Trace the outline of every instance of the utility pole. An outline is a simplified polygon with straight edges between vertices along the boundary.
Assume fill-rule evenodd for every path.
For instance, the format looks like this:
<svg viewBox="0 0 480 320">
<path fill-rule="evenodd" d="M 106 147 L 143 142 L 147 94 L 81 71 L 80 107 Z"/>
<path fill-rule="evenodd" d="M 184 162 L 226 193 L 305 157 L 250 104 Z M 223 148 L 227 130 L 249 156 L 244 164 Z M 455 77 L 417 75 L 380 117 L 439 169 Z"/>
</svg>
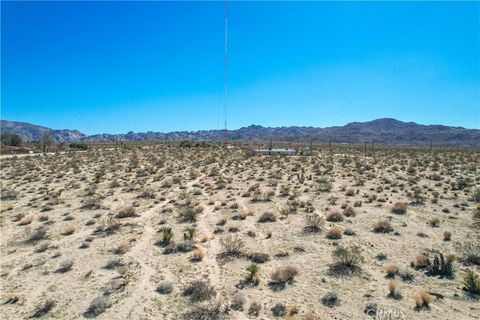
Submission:
<svg viewBox="0 0 480 320">
<path fill-rule="evenodd" d="M 226 0 L 225 3 L 225 27 L 224 50 L 224 113 L 225 117 L 224 124 L 225 128 L 224 129 L 224 143 L 226 147 L 226 145 L 228 137 L 227 124 L 227 116 L 228 106 L 227 102 L 228 86 L 228 0 Z"/>
</svg>

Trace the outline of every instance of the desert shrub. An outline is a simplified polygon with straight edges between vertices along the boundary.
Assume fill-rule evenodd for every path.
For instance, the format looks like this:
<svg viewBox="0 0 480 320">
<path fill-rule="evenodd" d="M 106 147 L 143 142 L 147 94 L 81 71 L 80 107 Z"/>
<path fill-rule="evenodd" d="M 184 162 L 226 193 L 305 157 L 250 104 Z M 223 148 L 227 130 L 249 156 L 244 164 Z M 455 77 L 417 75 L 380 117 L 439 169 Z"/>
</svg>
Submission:
<svg viewBox="0 0 480 320">
<path fill-rule="evenodd" d="M 50 244 L 50 241 L 45 241 L 41 243 L 40 244 L 35 250 L 35 252 L 40 253 L 45 251 L 49 248 Z"/>
<path fill-rule="evenodd" d="M 296 267 L 292 266 L 281 266 L 283 267 L 278 267 L 271 275 L 271 279 L 270 286 L 279 289 L 283 288 L 287 283 L 292 283 L 295 277 L 298 273 L 298 269 Z"/>
<path fill-rule="evenodd" d="M 251 199 L 252 202 L 265 202 L 270 201 L 272 196 L 273 196 L 271 192 L 264 192 L 259 189 L 258 189 L 253 192 Z"/>
<path fill-rule="evenodd" d="M 449 231 L 444 231 L 443 236 L 443 240 L 446 241 L 450 241 L 451 239 L 452 233 Z"/>
<path fill-rule="evenodd" d="M 257 302 L 252 302 L 248 310 L 248 314 L 252 316 L 258 316 L 261 310 L 262 306 Z"/>
<path fill-rule="evenodd" d="M 416 269 L 422 269 L 428 267 L 428 266 L 430 263 L 429 259 L 427 256 L 423 255 L 418 255 L 414 258 L 416 259 L 410 264 Z"/>
<path fill-rule="evenodd" d="M 472 198 L 475 203 L 480 203 L 480 187 L 478 187 L 474 189 L 473 192 Z"/>
<path fill-rule="evenodd" d="M 182 320 L 226 320 L 227 318 L 222 311 L 221 305 L 218 303 L 210 303 L 208 304 L 196 306 L 184 313 L 181 317 Z"/>
<path fill-rule="evenodd" d="M 258 222 L 262 223 L 271 222 L 275 222 L 277 218 L 276 217 L 274 213 L 270 212 L 266 212 L 262 214 L 258 221 Z"/>
<path fill-rule="evenodd" d="M 339 222 L 344 220 L 343 215 L 341 212 L 337 211 L 334 211 L 327 214 L 327 219 L 325 220 L 332 222 Z"/>
<path fill-rule="evenodd" d="M 164 247 L 163 254 L 167 254 L 165 255 L 171 254 L 177 252 L 177 247 L 176 243 L 172 241 L 167 245 Z"/>
<path fill-rule="evenodd" d="M 398 271 L 398 268 L 396 266 L 392 265 L 385 267 L 386 277 L 389 278 L 394 278 Z"/>
<path fill-rule="evenodd" d="M 270 260 L 270 256 L 267 254 L 259 252 L 254 252 L 249 255 L 250 260 L 255 263 L 264 263 Z"/>
<path fill-rule="evenodd" d="M 377 233 L 388 233 L 392 231 L 393 231 L 393 229 L 389 221 L 379 221 L 375 223 L 373 227 L 373 231 Z"/>
<path fill-rule="evenodd" d="M 29 215 L 27 215 L 20 219 L 19 225 L 26 225 L 30 224 L 33 220 L 33 216 Z"/>
<path fill-rule="evenodd" d="M 244 294 L 241 292 L 239 291 L 235 293 L 232 299 L 231 305 L 230 305 L 233 310 L 239 310 L 239 311 L 243 310 L 243 307 L 246 301 Z"/>
<path fill-rule="evenodd" d="M 168 281 L 163 281 L 161 282 L 160 282 L 156 289 L 157 292 L 161 294 L 168 294 L 172 292 L 173 290 L 173 286 L 172 282 Z"/>
<path fill-rule="evenodd" d="M 205 253 L 201 248 L 197 248 L 197 249 L 193 251 L 191 258 L 192 261 L 200 261 L 204 258 L 205 254 Z"/>
<path fill-rule="evenodd" d="M 121 218 L 119 219 L 133 217 L 137 217 L 137 215 L 135 211 L 135 208 L 131 206 L 128 206 L 121 208 L 117 214 L 116 213 L 116 218 Z"/>
<path fill-rule="evenodd" d="M 72 259 L 67 259 L 69 260 L 66 260 L 60 264 L 59 268 L 57 268 L 56 272 L 59 273 L 65 273 L 69 271 L 70 271 L 73 266 L 74 262 Z"/>
<path fill-rule="evenodd" d="M 393 280 L 389 282 L 388 287 L 389 292 L 388 297 L 398 300 L 402 298 L 401 292 L 400 291 L 397 286 L 397 283 Z"/>
<path fill-rule="evenodd" d="M 92 210 L 101 208 L 101 201 L 99 197 L 97 196 L 90 196 L 84 200 L 82 205 L 81 208 L 83 209 L 87 209 Z"/>
<path fill-rule="evenodd" d="M 116 293 L 123 292 L 126 284 L 126 280 L 120 277 L 116 277 L 107 282 L 100 290 L 102 291 L 104 295 L 110 295 Z"/>
<path fill-rule="evenodd" d="M 105 311 L 106 309 L 110 307 L 110 304 L 108 300 L 105 296 L 98 296 L 92 300 L 89 306 L 85 312 L 83 317 L 89 318 L 93 318 L 99 315 Z"/>
<path fill-rule="evenodd" d="M 473 227 L 479 229 L 480 229 L 480 205 L 478 205 L 473 211 L 472 213 Z"/>
<path fill-rule="evenodd" d="M 30 244 L 34 244 L 47 238 L 47 232 L 46 230 L 42 228 L 37 228 L 39 229 L 35 229 L 27 234 L 27 239 L 26 237 L 25 242 Z"/>
<path fill-rule="evenodd" d="M 121 224 L 119 223 L 114 222 L 110 217 L 106 217 L 102 224 L 97 226 L 93 233 L 93 234 L 98 235 L 106 236 L 111 235 L 118 231 L 121 227 Z"/>
<path fill-rule="evenodd" d="M 473 271 L 469 270 L 468 270 L 464 278 L 463 284 L 464 284 L 463 290 L 467 291 L 468 293 L 475 294 L 480 294 L 480 276 L 476 275 Z"/>
<path fill-rule="evenodd" d="M 334 228 L 329 229 L 326 236 L 327 236 L 327 238 L 335 240 L 343 238 L 342 237 L 342 231 L 341 229 L 337 227 L 332 227 Z"/>
<path fill-rule="evenodd" d="M 431 295 L 426 291 L 421 291 L 414 297 L 416 306 L 416 309 L 426 308 L 428 309 L 430 304 L 432 300 Z"/>
<path fill-rule="evenodd" d="M 356 215 L 355 209 L 353 207 L 349 206 L 347 206 L 344 210 L 343 212 L 344 216 L 349 217 L 355 217 Z"/>
<path fill-rule="evenodd" d="M 456 244 L 456 248 L 458 253 L 459 258 L 465 263 L 470 264 L 480 265 L 480 237 L 476 233 L 472 233 L 467 235 L 467 236 L 463 241 Z"/>
<path fill-rule="evenodd" d="M 1 188 L 0 195 L 0 199 L 3 200 L 13 200 L 17 198 L 18 194 L 18 193 L 15 189 L 11 188 Z"/>
<path fill-rule="evenodd" d="M 195 243 L 193 241 L 189 240 L 185 240 L 181 242 L 180 242 L 175 245 L 175 251 L 180 252 L 188 252 L 192 251 L 195 247 Z"/>
<path fill-rule="evenodd" d="M 316 183 L 317 183 L 317 190 L 321 192 L 330 192 L 332 188 L 332 182 L 326 178 L 324 177 L 320 178 L 319 178 Z"/>
<path fill-rule="evenodd" d="M 287 309 L 285 305 L 281 303 L 277 303 L 271 310 L 273 315 L 276 317 L 282 317 L 286 315 L 287 311 Z"/>
<path fill-rule="evenodd" d="M 70 143 L 69 146 L 71 149 L 75 149 L 82 150 L 84 151 L 88 149 L 88 145 L 85 143 L 80 143 L 76 142 L 74 143 Z"/>
<path fill-rule="evenodd" d="M 109 260 L 104 267 L 106 269 L 111 270 L 124 265 L 122 261 L 118 259 L 112 259 L 114 260 Z"/>
<path fill-rule="evenodd" d="M 221 253 L 225 256 L 238 256 L 242 254 L 244 249 L 245 245 L 242 239 L 239 238 L 238 235 L 227 235 L 220 239 L 220 243 L 223 248 L 223 253 Z"/>
<path fill-rule="evenodd" d="M 216 294 L 214 288 L 210 286 L 207 282 L 200 280 L 193 280 L 188 286 L 184 288 L 183 293 L 184 296 L 188 296 L 192 302 L 203 301 L 209 299 Z"/>
<path fill-rule="evenodd" d="M 395 203 L 391 210 L 392 213 L 399 214 L 401 215 L 406 214 L 407 210 L 407 203 L 405 202 L 399 202 Z"/>
<path fill-rule="evenodd" d="M 131 247 L 128 241 L 123 241 L 119 243 L 119 245 L 112 251 L 116 254 L 123 254 L 127 253 L 130 249 Z"/>
<path fill-rule="evenodd" d="M 402 281 L 406 282 L 410 282 L 414 281 L 415 277 L 413 273 L 408 270 L 399 270 L 397 274 L 398 274 Z"/>
<path fill-rule="evenodd" d="M 311 232 L 313 233 L 320 232 L 324 224 L 324 219 L 320 215 L 316 214 L 305 215 L 305 225 L 304 230 L 307 232 Z"/>
<path fill-rule="evenodd" d="M 361 254 L 361 247 L 354 245 L 347 247 L 339 246 L 332 252 L 333 262 L 329 267 L 329 271 L 331 275 L 342 276 L 346 276 L 356 274 L 361 272 L 361 265 L 364 260 Z"/>
<path fill-rule="evenodd" d="M 431 218 L 428 222 L 428 224 L 432 227 L 438 227 L 440 223 L 440 220 L 437 218 Z"/>
<path fill-rule="evenodd" d="M 321 300 L 323 305 L 332 308 L 339 305 L 340 304 L 340 300 L 335 292 L 329 292 L 323 296 Z"/>
<path fill-rule="evenodd" d="M 354 189 L 350 188 L 346 191 L 345 195 L 351 197 L 349 196 L 354 196 L 355 194 L 355 193 Z"/>
<path fill-rule="evenodd" d="M 70 226 L 66 226 L 68 227 L 64 230 L 63 235 L 69 235 L 73 234 L 76 230 L 75 226 L 71 225 L 68 225 Z"/>
<path fill-rule="evenodd" d="M 53 300 L 47 300 L 46 302 L 39 306 L 32 316 L 29 318 L 38 318 L 42 317 L 48 313 L 56 304 L 57 303 Z"/>
<path fill-rule="evenodd" d="M 193 206 L 193 204 L 185 204 L 187 205 L 183 205 L 178 209 L 179 215 L 179 221 L 182 222 L 194 222 L 196 221 L 199 214 L 204 210 L 202 206 Z"/>
</svg>

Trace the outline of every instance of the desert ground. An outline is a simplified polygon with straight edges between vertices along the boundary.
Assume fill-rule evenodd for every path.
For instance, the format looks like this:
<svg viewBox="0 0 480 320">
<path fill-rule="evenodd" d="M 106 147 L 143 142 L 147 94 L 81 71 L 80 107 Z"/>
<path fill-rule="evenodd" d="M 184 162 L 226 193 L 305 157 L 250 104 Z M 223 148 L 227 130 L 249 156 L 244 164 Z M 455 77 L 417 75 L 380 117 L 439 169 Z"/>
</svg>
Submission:
<svg viewBox="0 0 480 320">
<path fill-rule="evenodd" d="M 88 151 L 1 158 L 1 292 L 0 315 L 1 319 L 180 319 L 480 319 L 479 287 L 480 261 L 480 155 L 479 150 L 377 147 L 364 154 L 363 146 L 314 147 L 310 156 L 252 156 L 237 144 L 229 149 L 207 144 L 195 147 L 166 144 L 144 146 L 126 145 L 108 148 L 92 148 Z"/>
</svg>

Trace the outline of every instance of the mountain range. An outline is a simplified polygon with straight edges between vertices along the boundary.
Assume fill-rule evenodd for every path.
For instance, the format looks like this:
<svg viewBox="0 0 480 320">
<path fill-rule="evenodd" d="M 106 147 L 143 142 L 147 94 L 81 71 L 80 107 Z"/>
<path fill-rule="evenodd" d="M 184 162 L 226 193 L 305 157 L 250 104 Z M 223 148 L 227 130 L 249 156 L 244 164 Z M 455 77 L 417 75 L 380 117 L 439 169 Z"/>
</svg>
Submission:
<svg viewBox="0 0 480 320">
<path fill-rule="evenodd" d="M 303 141 L 345 143 L 360 143 L 373 141 L 382 144 L 405 145 L 425 145 L 462 146 L 477 146 L 480 142 L 480 130 L 440 125 L 424 125 L 411 122 L 403 122 L 389 117 L 366 122 L 354 122 L 341 126 L 327 127 L 323 128 L 317 127 L 301 127 L 297 126 L 283 127 L 265 127 L 258 125 L 253 125 L 234 130 L 228 130 L 227 135 L 228 140 L 235 141 Z M 144 141 L 159 140 L 168 141 L 191 140 L 222 141 L 225 137 L 224 130 L 177 131 L 165 133 L 159 132 L 129 132 L 125 134 L 103 134 L 87 135 L 77 130 L 56 130 L 41 126 L 23 122 L 1 120 L 0 127 L 2 133 L 14 133 L 20 135 L 24 141 L 40 141 L 45 131 L 50 130 L 56 142 L 83 142 Z"/>
</svg>

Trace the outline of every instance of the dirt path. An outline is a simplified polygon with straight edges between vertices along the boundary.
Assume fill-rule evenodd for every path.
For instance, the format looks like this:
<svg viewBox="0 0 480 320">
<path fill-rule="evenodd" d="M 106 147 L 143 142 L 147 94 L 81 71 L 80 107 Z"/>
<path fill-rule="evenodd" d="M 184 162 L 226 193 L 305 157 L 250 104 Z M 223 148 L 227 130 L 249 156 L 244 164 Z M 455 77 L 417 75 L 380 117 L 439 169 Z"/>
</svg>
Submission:
<svg viewBox="0 0 480 320">
<path fill-rule="evenodd" d="M 163 203 L 153 207 L 142 214 L 140 224 L 143 225 L 143 232 L 133 249 L 126 255 L 137 263 L 139 267 L 138 273 L 139 277 L 136 282 L 135 287 L 126 299 L 122 301 L 120 305 L 114 313 L 117 319 L 128 319 L 137 320 L 144 319 L 146 306 L 152 305 L 152 301 L 154 297 L 155 286 L 150 281 L 155 272 L 149 262 L 154 252 L 153 244 L 152 244 L 155 231 L 151 224 L 151 219 L 164 204 Z"/>
</svg>

